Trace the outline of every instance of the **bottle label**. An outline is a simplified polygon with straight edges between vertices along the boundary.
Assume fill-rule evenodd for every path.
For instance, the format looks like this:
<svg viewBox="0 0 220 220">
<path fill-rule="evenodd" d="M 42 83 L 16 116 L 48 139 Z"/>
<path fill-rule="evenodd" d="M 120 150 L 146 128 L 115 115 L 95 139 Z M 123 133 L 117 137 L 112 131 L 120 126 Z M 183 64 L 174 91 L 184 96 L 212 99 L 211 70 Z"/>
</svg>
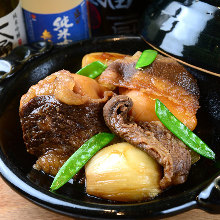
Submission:
<svg viewBox="0 0 220 220">
<path fill-rule="evenodd" d="M 0 18 L 0 57 L 7 55 L 13 48 L 24 43 L 26 43 L 26 34 L 25 29 L 23 16 L 21 6 L 19 3 L 18 5 L 12 12 L 7 15 Z"/>
<path fill-rule="evenodd" d="M 87 39 L 90 35 L 88 21 L 88 17 L 86 1 L 84 0 L 80 4 L 73 8 L 67 11 L 61 13 L 49 14 L 42 14 L 30 12 L 24 9 L 23 8 L 25 19 L 26 27 L 27 31 L 28 41 L 31 42 L 46 40 L 62 45 L 63 44 L 67 44 L 71 42 Z"/>
<path fill-rule="evenodd" d="M 90 2 L 96 6 L 100 6 L 99 5 L 104 8 L 110 7 L 113 10 L 123 9 L 127 9 L 130 8 L 131 4 L 132 4 L 133 0 L 120 0 L 116 1 L 112 0 L 89 0 Z"/>
</svg>

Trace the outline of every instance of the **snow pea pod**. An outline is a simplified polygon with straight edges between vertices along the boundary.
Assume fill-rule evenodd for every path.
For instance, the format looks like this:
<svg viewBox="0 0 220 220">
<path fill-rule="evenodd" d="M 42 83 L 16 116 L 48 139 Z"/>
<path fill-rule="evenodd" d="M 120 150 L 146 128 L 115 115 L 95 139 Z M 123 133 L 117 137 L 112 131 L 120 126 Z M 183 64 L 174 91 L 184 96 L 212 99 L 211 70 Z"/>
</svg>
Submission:
<svg viewBox="0 0 220 220">
<path fill-rule="evenodd" d="M 181 140 L 190 148 L 199 154 L 207 158 L 214 160 L 215 158 L 215 154 L 199 137 L 188 128 L 172 114 L 162 102 L 157 99 L 156 102 L 155 106 L 155 110 L 156 114 L 161 122 L 175 135 Z"/>
<path fill-rule="evenodd" d="M 156 58 L 158 53 L 156 52 L 158 51 L 152 50 L 144 50 L 141 55 L 136 64 L 136 68 L 135 66 L 136 69 L 144 67 L 150 65 Z"/>
<path fill-rule="evenodd" d="M 89 64 L 82 68 L 77 72 L 75 73 L 81 75 L 94 79 L 100 75 L 101 75 L 101 74 L 107 67 L 108 66 L 99 61 L 94 61 L 96 62 L 93 62 Z"/>
<path fill-rule="evenodd" d="M 52 184 L 50 188 L 52 191 L 56 190 L 62 186 L 72 178 L 88 161 L 92 156 L 102 148 L 108 144 L 114 137 L 116 135 L 109 133 L 102 132 L 104 133 L 99 133 L 88 140 L 64 163 L 55 177 Z"/>
</svg>

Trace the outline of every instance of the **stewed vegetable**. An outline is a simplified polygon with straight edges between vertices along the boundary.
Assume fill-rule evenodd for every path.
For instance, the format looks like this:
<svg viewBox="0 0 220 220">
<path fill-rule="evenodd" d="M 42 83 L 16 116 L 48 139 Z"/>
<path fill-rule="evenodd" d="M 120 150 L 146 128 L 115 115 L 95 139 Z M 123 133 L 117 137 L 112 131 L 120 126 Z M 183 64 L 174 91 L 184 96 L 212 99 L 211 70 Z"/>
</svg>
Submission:
<svg viewBox="0 0 220 220">
<path fill-rule="evenodd" d="M 96 62 L 93 62 L 82 68 L 77 72 L 75 73 L 77 74 L 89 77 L 90 78 L 94 79 L 100 75 L 101 75 L 101 74 L 107 67 L 106 65 L 99 61 L 94 61 Z"/>
<path fill-rule="evenodd" d="M 157 99 L 156 101 L 155 110 L 158 117 L 163 124 L 174 134 L 186 144 L 186 145 L 199 154 L 210 159 L 214 160 L 215 158 L 215 154 L 199 137 L 188 128 L 171 113 L 162 102 Z"/>
<path fill-rule="evenodd" d="M 56 176 L 51 186 L 51 190 L 56 190 L 62 186 L 72 178 L 86 163 L 92 156 L 111 141 L 114 137 L 114 135 L 110 133 L 99 133 L 91 138 L 80 147 L 64 164 L 59 171 Z"/>
<path fill-rule="evenodd" d="M 152 50 L 147 50 L 143 51 L 139 59 L 136 64 L 136 69 L 144 67 L 150 65 L 156 58 L 158 53 L 156 52 L 158 51 Z"/>
</svg>

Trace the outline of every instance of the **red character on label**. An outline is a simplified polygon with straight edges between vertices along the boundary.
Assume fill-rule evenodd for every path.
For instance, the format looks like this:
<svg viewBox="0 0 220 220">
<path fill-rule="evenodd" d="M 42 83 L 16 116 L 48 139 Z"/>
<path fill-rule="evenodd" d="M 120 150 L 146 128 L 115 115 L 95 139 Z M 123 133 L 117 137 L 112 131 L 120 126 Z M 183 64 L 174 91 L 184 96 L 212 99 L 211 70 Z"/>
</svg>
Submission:
<svg viewBox="0 0 220 220">
<path fill-rule="evenodd" d="M 32 14 L 31 15 L 32 20 L 36 20 L 36 15 Z"/>
<path fill-rule="evenodd" d="M 18 44 L 21 45 L 22 45 L 22 39 L 20 39 L 22 38 L 18 39 Z"/>
</svg>

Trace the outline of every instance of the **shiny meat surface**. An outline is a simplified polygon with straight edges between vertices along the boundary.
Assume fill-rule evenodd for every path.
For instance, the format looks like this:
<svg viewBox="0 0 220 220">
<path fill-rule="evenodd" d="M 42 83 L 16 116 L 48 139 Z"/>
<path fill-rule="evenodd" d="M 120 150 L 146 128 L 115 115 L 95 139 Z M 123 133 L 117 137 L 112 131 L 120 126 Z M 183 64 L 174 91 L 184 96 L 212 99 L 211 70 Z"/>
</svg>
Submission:
<svg viewBox="0 0 220 220">
<path fill-rule="evenodd" d="M 184 67 L 174 60 L 170 58 L 158 55 L 155 61 L 150 65 L 141 69 L 135 69 L 135 65 L 142 52 L 138 52 L 132 56 L 134 57 L 126 57 L 123 59 L 112 62 L 104 72 L 103 72 L 98 81 L 102 85 L 113 90 L 119 87 L 119 94 L 126 95 L 133 99 L 134 105 L 132 116 L 138 121 L 148 120 L 149 121 L 157 119 L 154 109 L 155 99 L 160 99 L 170 110 L 176 117 L 192 130 L 196 127 L 197 121 L 195 116 L 199 105 L 198 99 L 199 97 L 199 91 L 196 80 L 194 79 L 192 75 L 187 72 Z M 152 114 L 152 117 L 147 117 L 148 113 Z M 142 111 L 146 108 L 146 112 Z"/>
<path fill-rule="evenodd" d="M 66 151 L 64 150 L 60 144 L 60 147 L 56 149 L 52 149 L 47 151 L 41 156 L 38 159 L 34 165 L 33 168 L 37 170 L 43 170 L 44 172 L 49 174 L 55 176 L 59 170 L 65 162 L 71 155 L 72 150 Z"/>
<path fill-rule="evenodd" d="M 139 125 L 132 121 L 128 115 L 128 113 L 132 107 L 132 101 L 129 97 L 120 95 L 112 98 L 105 104 L 103 111 L 104 118 L 107 125 L 111 131 L 129 143 L 139 148 L 147 153 L 159 163 L 164 169 L 164 175 L 160 182 L 161 189 L 164 189 L 172 185 L 180 184 L 185 182 L 187 178 L 191 165 L 191 158 L 190 153 L 184 144 L 179 140 L 170 132 L 159 122 L 143 123 Z"/>
<path fill-rule="evenodd" d="M 29 153 L 41 158 L 42 169 L 46 172 L 51 170 L 46 167 L 49 166 L 53 166 L 52 169 L 57 170 L 67 158 L 87 140 L 99 132 L 108 131 L 103 120 L 102 113 L 103 106 L 106 102 L 98 103 L 91 103 L 80 105 L 69 105 L 62 103 L 54 98 L 53 96 L 37 96 L 29 101 L 29 102 L 20 109 L 20 115 L 24 141 Z M 58 157 L 61 159 L 60 164 L 56 162 Z"/>
<path fill-rule="evenodd" d="M 90 78 L 81 75 L 73 74 L 66 70 L 62 70 L 57 72 L 50 75 L 44 79 L 40 81 L 35 85 L 31 86 L 27 93 L 22 96 L 20 102 L 20 108 L 26 103 L 36 96 L 48 95 L 52 95 L 58 100 L 66 104 L 71 105 L 79 105 L 90 102 L 100 102 L 103 97 L 107 101 L 107 97 L 112 95 L 112 93 L 108 92 L 94 80 Z"/>
<path fill-rule="evenodd" d="M 69 73 L 68 71 L 62 70 L 49 76 L 42 80 L 37 84 L 31 87 L 27 93 L 21 98 L 19 111 L 21 124 L 23 132 L 23 138 L 28 152 L 38 157 L 37 161 L 34 168 L 41 170 L 52 175 L 56 175 L 57 172 L 62 165 L 71 155 L 77 149 L 86 141 L 97 133 L 105 131 L 109 131 L 104 122 L 102 114 L 103 106 L 113 94 L 112 92 L 105 91 L 95 80 L 82 76 Z"/>
</svg>

